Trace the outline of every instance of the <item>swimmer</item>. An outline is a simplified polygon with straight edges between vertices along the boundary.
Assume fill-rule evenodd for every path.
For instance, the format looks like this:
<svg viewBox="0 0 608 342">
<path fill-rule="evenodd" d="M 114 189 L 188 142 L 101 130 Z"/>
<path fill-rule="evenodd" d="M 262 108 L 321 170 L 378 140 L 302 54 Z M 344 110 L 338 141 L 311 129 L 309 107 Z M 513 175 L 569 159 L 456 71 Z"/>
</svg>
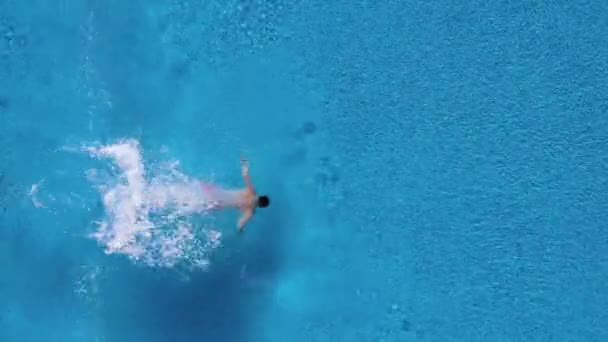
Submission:
<svg viewBox="0 0 608 342">
<path fill-rule="evenodd" d="M 238 208 L 242 213 L 237 223 L 237 228 L 240 233 L 245 226 L 251 219 L 255 213 L 256 207 L 265 208 L 270 204 L 269 196 L 263 195 L 258 196 L 249 176 L 249 163 L 243 156 L 241 159 L 241 170 L 245 185 L 245 189 L 235 190 L 226 190 L 210 184 L 202 183 L 203 190 L 208 197 L 216 204 L 216 208 Z"/>
</svg>

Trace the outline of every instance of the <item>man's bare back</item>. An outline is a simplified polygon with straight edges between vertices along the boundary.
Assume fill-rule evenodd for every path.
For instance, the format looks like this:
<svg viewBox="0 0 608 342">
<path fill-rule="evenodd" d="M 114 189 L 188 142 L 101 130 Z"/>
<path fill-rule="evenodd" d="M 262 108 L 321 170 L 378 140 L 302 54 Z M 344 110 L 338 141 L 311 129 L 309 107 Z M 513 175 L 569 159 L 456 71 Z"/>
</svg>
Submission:
<svg viewBox="0 0 608 342">
<path fill-rule="evenodd" d="M 211 185 L 204 184 L 203 189 L 208 195 L 215 200 L 220 208 L 234 208 L 239 209 L 242 213 L 238 221 L 237 226 L 238 231 L 242 231 L 244 227 L 254 215 L 257 207 L 265 208 L 269 205 L 270 201 L 267 195 L 258 196 L 249 176 L 249 163 L 245 158 L 241 158 L 241 169 L 243 178 L 246 185 L 244 189 L 236 190 L 225 190 L 219 189 Z"/>
</svg>

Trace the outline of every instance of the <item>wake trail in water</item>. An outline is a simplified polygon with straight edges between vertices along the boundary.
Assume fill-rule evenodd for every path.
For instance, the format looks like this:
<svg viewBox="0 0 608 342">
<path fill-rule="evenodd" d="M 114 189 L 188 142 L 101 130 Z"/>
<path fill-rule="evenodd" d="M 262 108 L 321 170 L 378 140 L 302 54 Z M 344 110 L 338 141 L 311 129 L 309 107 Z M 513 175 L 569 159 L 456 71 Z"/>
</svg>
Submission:
<svg viewBox="0 0 608 342">
<path fill-rule="evenodd" d="M 208 255 L 210 251 L 221 245 L 221 234 L 208 224 L 199 222 L 213 206 L 213 203 L 204 197 L 199 181 L 191 179 L 177 169 L 178 163 L 170 163 L 147 172 L 138 141 L 131 138 L 117 143 L 103 146 L 89 146 L 82 148 L 96 159 L 111 161 L 115 167 L 112 175 L 108 175 L 101 170 L 91 169 L 87 171 L 87 178 L 95 184 L 101 196 L 105 212 L 104 218 L 98 222 L 97 230 L 91 235 L 104 247 L 107 254 L 123 254 L 134 260 L 151 266 L 172 267 L 178 264 L 185 264 L 199 268 L 205 268 L 209 265 Z"/>
</svg>

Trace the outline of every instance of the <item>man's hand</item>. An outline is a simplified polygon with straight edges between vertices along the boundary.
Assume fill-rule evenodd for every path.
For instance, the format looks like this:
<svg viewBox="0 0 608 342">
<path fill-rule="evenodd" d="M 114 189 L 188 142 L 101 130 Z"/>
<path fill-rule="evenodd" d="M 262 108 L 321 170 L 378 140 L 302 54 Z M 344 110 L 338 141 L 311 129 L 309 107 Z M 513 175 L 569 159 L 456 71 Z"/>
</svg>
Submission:
<svg viewBox="0 0 608 342">
<path fill-rule="evenodd" d="M 249 172 L 249 164 L 247 160 L 243 155 L 241 158 L 241 166 L 242 174 L 244 177 L 248 176 Z"/>
</svg>

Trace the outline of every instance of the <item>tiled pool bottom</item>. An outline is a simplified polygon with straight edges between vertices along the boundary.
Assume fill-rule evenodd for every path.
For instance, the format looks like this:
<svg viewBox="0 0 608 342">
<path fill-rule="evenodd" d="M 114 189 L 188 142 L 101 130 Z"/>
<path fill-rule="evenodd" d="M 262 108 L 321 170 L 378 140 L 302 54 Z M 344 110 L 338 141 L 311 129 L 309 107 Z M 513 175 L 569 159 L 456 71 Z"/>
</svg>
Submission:
<svg viewBox="0 0 608 342">
<path fill-rule="evenodd" d="M 171 3 L 120 2 L 49 5 L 5 1 L 1 4 L 0 133 L 0 341 L 327 341 L 408 341 L 549 340 L 602 341 L 607 336 L 605 230 L 607 122 L 605 116 L 606 28 L 602 20 L 607 9 L 601 1 L 560 4 L 471 4 L 450 7 L 436 2 L 371 4 L 238 2 L 201 8 L 194 2 Z M 153 173 L 175 166 L 185 175 L 235 186 L 241 183 L 237 162 L 242 152 L 249 157 L 255 183 L 273 198 L 272 208 L 261 211 L 244 235 L 234 234 L 234 214 L 190 215 L 193 227 L 211 226 L 222 232 L 222 245 L 210 254 L 208 270 L 193 270 L 181 264 L 170 269 L 146 266 L 118 254 L 107 255 L 90 235 L 107 215 L 97 184 L 116 185 L 117 166 L 78 152 L 83 146 L 112 145 L 125 138 L 138 140 L 146 169 Z M 86 177 L 96 168 L 99 184 Z"/>
</svg>

